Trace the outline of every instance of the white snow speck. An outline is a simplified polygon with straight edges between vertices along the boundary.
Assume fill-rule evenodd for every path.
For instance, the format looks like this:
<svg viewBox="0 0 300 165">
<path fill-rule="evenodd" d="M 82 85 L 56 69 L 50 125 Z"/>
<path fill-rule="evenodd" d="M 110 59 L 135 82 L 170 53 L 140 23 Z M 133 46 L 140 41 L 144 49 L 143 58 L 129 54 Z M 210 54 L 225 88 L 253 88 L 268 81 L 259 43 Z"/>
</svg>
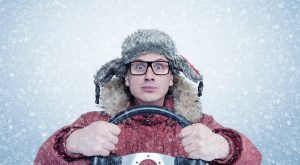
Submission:
<svg viewBox="0 0 300 165">
<path fill-rule="evenodd" d="M 16 77 L 15 76 L 15 74 L 13 73 L 11 73 L 8 75 L 12 78 Z"/>
</svg>

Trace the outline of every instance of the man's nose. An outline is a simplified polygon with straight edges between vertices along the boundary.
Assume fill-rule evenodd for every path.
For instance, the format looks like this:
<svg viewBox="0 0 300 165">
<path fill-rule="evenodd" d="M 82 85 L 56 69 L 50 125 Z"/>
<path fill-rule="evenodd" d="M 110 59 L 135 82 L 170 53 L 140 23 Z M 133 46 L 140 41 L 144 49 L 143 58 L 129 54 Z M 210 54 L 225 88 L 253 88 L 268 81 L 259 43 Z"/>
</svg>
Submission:
<svg viewBox="0 0 300 165">
<path fill-rule="evenodd" d="M 151 67 L 152 66 L 148 66 L 148 67 L 145 74 L 145 80 L 153 80 L 155 75 Z"/>
</svg>

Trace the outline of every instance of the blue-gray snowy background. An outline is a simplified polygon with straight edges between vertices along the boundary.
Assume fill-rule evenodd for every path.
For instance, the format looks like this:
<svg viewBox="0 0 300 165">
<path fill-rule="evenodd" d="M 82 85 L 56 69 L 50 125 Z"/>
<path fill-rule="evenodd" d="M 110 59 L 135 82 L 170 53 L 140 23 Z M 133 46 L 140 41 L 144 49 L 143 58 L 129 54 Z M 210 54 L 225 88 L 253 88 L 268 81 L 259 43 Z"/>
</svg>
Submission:
<svg viewBox="0 0 300 165">
<path fill-rule="evenodd" d="M 299 117 L 300 107 L 300 1 L 296 0 L 285 1 L 281 0 L 236 1 L 192 0 L 188 1 L 170 0 L 163 1 L 159 0 L 97 0 L 0 0 L 0 145 L 0 164 L 31 164 L 40 145 L 56 130 L 63 126 L 72 122 L 84 112 L 98 110 L 94 104 L 94 92 L 93 75 L 100 66 L 111 59 L 120 56 L 122 40 L 129 34 L 140 28 L 156 28 L 164 31 L 171 35 L 177 44 L 178 51 L 194 64 L 204 76 L 204 92 L 202 98 L 204 112 L 214 116 L 216 120 L 225 126 L 231 127 L 244 133 L 259 148 L 263 156 L 263 164 L 300 164 L 300 121 Z"/>
</svg>

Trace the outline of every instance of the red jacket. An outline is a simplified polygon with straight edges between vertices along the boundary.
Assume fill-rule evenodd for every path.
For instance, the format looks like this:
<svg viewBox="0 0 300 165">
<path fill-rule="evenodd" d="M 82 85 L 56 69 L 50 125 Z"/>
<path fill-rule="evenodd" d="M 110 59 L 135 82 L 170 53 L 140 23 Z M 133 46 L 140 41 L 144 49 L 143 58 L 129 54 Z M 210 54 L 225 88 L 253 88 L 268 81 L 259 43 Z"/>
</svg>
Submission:
<svg viewBox="0 0 300 165">
<path fill-rule="evenodd" d="M 138 152 L 153 152 L 165 154 L 172 156 L 187 156 L 177 135 L 182 128 L 175 122 L 163 116 L 155 115 L 148 123 L 143 123 L 145 117 L 141 116 L 136 116 L 126 122 L 119 125 L 121 132 L 119 136 L 119 142 L 117 145 L 117 150 L 113 151 L 118 155 L 125 155 Z M 34 164 L 37 165 L 57 164 L 64 165 L 77 165 L 89 164 L 87 158 L 80 154 L 74 154 L 67 151 L 65 147 L 66 138 L 74 131 L 84 127 L 96 121 L 103 120 L 107 121 L 110 117 L 101 112 L 90 112 L 83 115 L 76 121 L 72 124 L 64 127 L 52 135 L 40 148 L 35 159 Z M 231 129 L 225 128 L 216 122 L 211 116 L 204 115 L 199 122 L 207 126 L 217 133 L 220 134 L 228 140 L 230 144 L 230 155 L 224 160 L 215 160 L 211 163 L 220 164 L 258 165 L 261 164 L 261 157 L 260 153 L 254 145 L 243 135 Z M 133 127 L 136 131 L 132 131 Z"/>
</svg>

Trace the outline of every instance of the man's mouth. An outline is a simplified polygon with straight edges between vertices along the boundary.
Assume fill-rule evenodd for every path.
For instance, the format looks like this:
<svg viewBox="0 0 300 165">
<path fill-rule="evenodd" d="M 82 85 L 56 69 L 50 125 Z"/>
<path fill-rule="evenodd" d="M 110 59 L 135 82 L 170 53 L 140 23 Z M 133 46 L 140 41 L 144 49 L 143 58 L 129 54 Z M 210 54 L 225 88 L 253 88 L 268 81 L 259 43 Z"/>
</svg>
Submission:
<svg viewBox="0 0 300 165">
<path fill-rule="evenodd" d="M 152 86 L 143 86 L 142 89 L 147 92 L 154 92 L 157 88 L 158 87 Z"/>
</svg>

